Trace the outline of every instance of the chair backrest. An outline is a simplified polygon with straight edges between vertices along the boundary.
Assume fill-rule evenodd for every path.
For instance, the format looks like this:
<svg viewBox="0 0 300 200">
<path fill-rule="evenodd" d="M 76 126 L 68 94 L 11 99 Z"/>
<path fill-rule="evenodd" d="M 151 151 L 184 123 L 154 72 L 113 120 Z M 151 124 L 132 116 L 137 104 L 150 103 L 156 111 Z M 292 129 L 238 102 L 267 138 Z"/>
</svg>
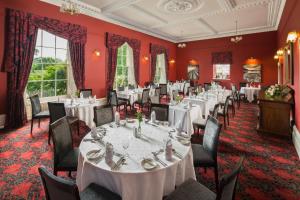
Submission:
<svg viewBox="0 0 300 200">
<path fill-rule="evenodd" d="M 167 95 L 167 84 L 159 84 L 160 90 L 160 94 L 163 95 Z"/>
<path fill-rule="evenodd" d="M 55 200 L 59 199 L 70 200 L 80 200 L 80 198 L 78 188 L 75 182 L 58 177 L 49 172 L 44 166 L 38 168 L 39 174 L 40 174 L 44 189 L 46 197 L 47 200 Z"/>
<path fill-rule="evenodd" d="M 204 87 L 205 91 L 206 91 L 210 90 L 211 86 L 211 84 L 209 83 L 204 83 Z"/>
<path fill-rule="evenodd" d="M 103 105 L 105 106 L 100 106 L 94 107 L 94 121 L 96 125 L 96 126 L 100 126 L 114 121 L 114 116 L 113 107 L 109 105 Z"/>
<path fill-rule="evenodd" d="M 210 117 L 209 117 L 206 124 L 204 132 L 203 140 L 203 144 L 204 151 L 205 149 L 216 162 L 217 160 L 217 151 L 219 139 L 219 135 L 221 130 L 222 124 L 220 124 L 216 118 Z"/>
<path fill-rule="evenodd" d="M 151 104 L 151 114 L 153 110 L 156 114 L 156 119 L 160 121 L 168 121 L 169 119 L 169 105 L 165 104 Z"/>
<path fill-rule="evenodd" d="M 228 109 L 230 98 L 230 96 L 227 96 L 225 102 L 223 112 L 223 114 L 227 114 L 228 113 Z"/>
<path fill-rule="evenodd" d="M 109 93 L 110 105 L 115 106 L 119 105 L 118 104 L 118 101 L 117 94 L 115 90 L 111 90 Z"/>
<path fill-rule="evenodd" d="M 70 126 L 66 117 L 64 117 L 50 124 L 50 129 L 51 127 L 53 141 L 54 147 L 54 166 L 61 162 L 62 158 L 69 152 L 73 149 L 72 136 Z"/>
<path fill-rule="evenodd" d="M 88 98 L 92 96 L 92 89 L 80 89 L 79 95 L 81 95 L 82 93 L 83 98 Z"/>
<path fill-rule="evenodd" d="M 243 160 L 244 162 L 244 157 L 242 157 L 239 161 L 235 167 L 232 171 L 232 172 L 228 174 L 223 176 L 220 181 L 219 187 L 220 189 L 217 195 L 217 200 L 234 200 L 235 198 L 235 193 L 236 187 L 238 180 L 239 174 L 242 168 Z"/>
<path fill-rule="evenodd" d="M 231 86 L 231 89 L 233 93 L 237 91 L 237 89 L 235 85 L 233 83 Z"/>
<path fill-rule="evenodd" d="M 31 95 L 30 99 L 32 110 L 32 115 L 33 117 L 37 114 L 41 112 L 41 106 L 39 98 L 39 96 L 37 94 L 32 96 Z"/>
<path fill-rule="evenodd" d="M 148 103 L 149 101 L 150 96 L 149 95 L 150 89 L 144 89 L 142 95 L 142 103 Z"/>
<path fill-rule="evenodd" d="M 160 87 L 156 87 L 155 90 L 155 96 L 160 96 L 160 89 L 161 91 Z"/>
<path fill-rule="evenodd" d="M 124 89 L 125 91 L 124 86 L 119 86 L 118 89 L 118 91 L 124 91 Z"/>
<path fill-rule="evenodd" d="M 136 89 L 135 88 L 135 86 L 130 84 L 128 86 L 129 91 L 130 90 Z"/>
<path fill-rule="evenodd" d="M 64 103 L 60 103 L 48 102 L 48 107 L 50 115 L 50 123 L 52 123 L 66 116 L 66 112 L 65 110 Z"/>
<path fill-rule="evenodd" d="M 217 119 L 217 116 L 219 108 L 219 104 L 215 104 L 214 107 L 213 111 L 212 116 L 213 117 Z"/>
</svg>

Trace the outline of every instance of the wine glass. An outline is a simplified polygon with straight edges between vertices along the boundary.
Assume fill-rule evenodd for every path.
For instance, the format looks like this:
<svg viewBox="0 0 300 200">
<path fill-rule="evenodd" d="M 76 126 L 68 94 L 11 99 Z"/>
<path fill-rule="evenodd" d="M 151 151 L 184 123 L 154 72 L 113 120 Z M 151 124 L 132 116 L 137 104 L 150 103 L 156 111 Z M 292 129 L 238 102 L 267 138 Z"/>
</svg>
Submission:
<svg viewBox="0 0 300 200">
<path fill-rule="evenodd" d="M 125 138 L 127 139 L 123 139 L 122 142 L 122 146 L 124 150 L 125 154 L 125 156 L 129 157 L 128 156 L 128 154 L 127 150 L 129 147 L 129 138 Z"/>
</svg>

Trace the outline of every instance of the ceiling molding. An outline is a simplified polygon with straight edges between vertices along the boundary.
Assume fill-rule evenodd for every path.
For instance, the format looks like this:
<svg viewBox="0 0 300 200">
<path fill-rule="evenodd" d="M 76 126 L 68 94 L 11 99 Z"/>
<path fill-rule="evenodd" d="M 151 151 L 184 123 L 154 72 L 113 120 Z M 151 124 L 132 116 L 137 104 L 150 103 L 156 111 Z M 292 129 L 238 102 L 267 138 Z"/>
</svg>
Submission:
<svg viewBox="0 0 300 200">
<path fill-rule="evenodd" d="M 171 22 L 166 20 L 161 17 L 146 10 L 140 6 L 134 5 L 139 2 L 144 0 L 119 0 L 100 9 L 78 0 L 71 0 L 76 3 L 81 10 L 83 14 L 105 21 L 127 28 L 143 33 L 175 43 L 216 38 L 225 37 L 235 35 L 235 30 L 224 32 L 218 32 L 215 28 L 205 21 L 205 17 L 211 17 L 228 13 L 257 6 L 266 5 L 268 11 L 267 22 L 266 26 L 257 27 L 245 29 L 239 29 L 239 33 L 240 35 L 270 31 L 274 31 L 278 29 L 279 23 L 282 15 L 286 0 L 261 0 L 253 1 L 238 5 L 236 5 L 236 1 L 232 0 L 217 0 L 223 9 L 183 19 L 175 20 Z M 200 35 L 202 34 L 187 35 L 182 37 L 178 37 L 159 30 L 161 28 L 172 26 L 180 25 L 180 23 L 187 23 L 190 21 L 196 21 L 204 28 L 208 30 L 211 34 Z M 131 8 L 138 12 L 140 12 L 158 21 L 158 24 L 150 27 L 128 20 L 118 16 L 112 12 L 126 7 Z M 39 0 L 44 2 L 59 6 L 67 0 Z"/>
</svg>

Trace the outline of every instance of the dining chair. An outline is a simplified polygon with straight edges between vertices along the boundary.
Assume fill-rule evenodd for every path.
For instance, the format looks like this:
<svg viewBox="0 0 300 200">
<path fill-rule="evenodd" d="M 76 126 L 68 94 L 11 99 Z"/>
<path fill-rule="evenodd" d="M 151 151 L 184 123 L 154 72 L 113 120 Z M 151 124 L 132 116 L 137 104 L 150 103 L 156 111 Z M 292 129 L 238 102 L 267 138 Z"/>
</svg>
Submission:
<svg viewBox="0 0 300 200">
<path fill-rule="evenodd" d="M 125 90 L 124 86 L 118 86 L 117 89 L 118 87 L 118 91 L 124 91 Z"/>
<path fill-rule="evenodd" d="M 56 176 L 58 171 L 68 171 L 70 176 L 72 171 L 76 171 L 77 170 L 78 158 L 78 148 L 74 148 L 73 146 L 71 129 L 70 128 L 67 117 L 63 117 L 50 124 L 50 126 L 52 134 L 54 150 L 54 173 Z"/>
<path fill-rule="evenodd" d="M 42 119 L 46 119 L 50 117 L 49 111 L 42 111 L 42 110 L 39 97 L 38 95 L 34 95 L 30 97 L 31 107 L 32 112 L 31 127 L 31 131 L 30 131 L 32 138 L 33 136 L 32 132 L 33 128 L 33 125 L 34 119 L 38 119 L 38 127 L 40 127 L 40 120 Z"/>
<path fill-rule="evenodd" d="M 114 121 L 114 116 L 113 107 L 110 105 L 105 105 L 103 106 L 98 106 L 94 107 L 94 121 L 97 127 Z"/>
<path fill-rule="evenodd" d="M 135 86 L 131 84 L 129 84 L 128 87 L 129 90 L 131 90 L 135 89 Z"/>
<path fill-rule="evenodd" d="M 160 88 L 158 87 L 157 86 L 154 90 L 154 95 L 152 96 L 150 96 L 151 103 L 159 104 L 160 102 Z"/>
<path fill-rule="evenodd" d="M 165 104 L 156 104 L 152 103 L 151 106 L 151 114 L 154 111 L 156 115 L 156 120 L 163 121 L 169 121 L 169 105 Z"/>
<path fill-rule="evenodd" d="M 124 110 L 125 108 L 125 112 L 127 115 L 127 106 L 130 106 L 129 100 L 125 99 L 118 98 L 117 93 L 115 90 L 111 90 L 109 93 L 110 98 L 109 96 L 110 102 L 109 100 L 109 105 L 113 106 L 117 106 L 116 107 L 119 112 L 122 105 Z"/>
<path fill-rule="evenodd" d="M 94 199 L 105 200 L 121 200 L 120 196 L 101 186 L 94 183 L 92 183 L 86 187 L 83 191 L 79 193 L 79 191 L 75 181 L 71 180 L 67 180 L 61 177 L 56 176 L 51 173 L 43 166 L 38 168 L 38 170 L 42 181 L 43 187 L 45 192 L 46 200 L 57 200 L 61 199 L 68 200 L 90 200 Z"/>
<path fill-rule="evenodd" d="M 166 96 L 166 98 L 168 98 L 167 85 L 168 84 L 159 84 L 160 92 L 160 97 Z"/>
<path fill-rule="evenodd" d="M 211 89 L 211 83 L 204 83 L 204 87 L 205 91 L 207 91 Z"/>
<path fill-rule="evenodd" d="M 202 118 L 202 117 L 194 121 L 193 122 L 193 126 L 194 130 L 198 130 L 194 132 L 200 133 L 199 132 L 199 129 L 204 130 L 208 119 L 211 116 L 206 117 L 208 118 Z M 212 117 L 217 118 L 217 114 L 220 106 L 219 104 L 215 104 L 213 110 L 213 112 L 211 114 Z"/>
<path fill-rule="evenodd" d="M 167 200 L 223 200 L 234 200 L 235 198 L 236 189 L 240 172 L 241 172 L 244 159 L 244 157 L 241 157 L 239 161 L 236 165 L 232 170 L 231 172 L 223 176 L 220 180 L 219 184 L 219 188 L 216 193 L 215 193 L 208 188 L 202 184 L 193 179 L 189 179 L 177 187 L 166 199 Z"/>
<path fill-rule="evenodd" d="M 215 184 L 218 191 L 218 171 L 217 152 L 219 140 L 219 136 L 222 126 L 223 125 L 219 123 L 217 119 L 213 117 L 209 117 L 206 124 L 204 131 L 204 133 L 202 145 L 198 144 L 192 144 L 192 149 L 193 153 L 195 172 L 199 168 L 205 168 L 205 169 L 210 167 L 214 168 L 215 180 Z"/>
<path fill-rule="evenodd" d="M 226 130 L 226 123 L 227 123 L 229 127 L 229 114 L 228 110 L 230 98 L 230 96 L 227 96 L 224 104 L 218 111 L 218 116 L 219 116 L 223 117 L 224 123 L 224 127 Z"/>
<path fill-rule="evenodd" d="M 79 117 L 67 116 L 66 114 L 65 107 L 64 103 L 62 103 L 48 102 L 48 107 L 50 114 L 50 124 L 51 124 L 60 119 L 64 117 L 66 117 L 69 124 L 72 125 L 76 125 L 77 127 L 78 136 L 80 133 L 80 122 L 78 118 Z M 48 143 L 50 146 L 50 140 L 52 132 L 52 131 L 50 128 L 48 135 Z"/>
<path fill-rule="evenodd" d="M 149 92 L 150 94 L 150 89 L 143 89 L 142 96 L 142 97 L 143 98 L 139 99 L 132 104 L 134 105 L 138 105 L 138 106 L 140 109 L 146 107 L 144 106 L 148 106 L 148 112 L 150 109 L 150 99 Z"/>
<path fill-rule="evenodd" d="M 80 89 L 79 96 L 80 97 L 82 93 L 83 98 L 87 98 L 92 97 L 92 89 Z"/>
</svg>

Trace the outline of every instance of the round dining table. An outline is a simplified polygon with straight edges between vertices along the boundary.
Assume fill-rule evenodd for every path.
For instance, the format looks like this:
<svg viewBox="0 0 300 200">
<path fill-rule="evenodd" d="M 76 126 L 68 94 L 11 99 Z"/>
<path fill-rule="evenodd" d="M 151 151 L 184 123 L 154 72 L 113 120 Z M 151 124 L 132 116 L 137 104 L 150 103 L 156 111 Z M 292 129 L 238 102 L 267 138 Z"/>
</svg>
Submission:
<svg viewBox="0 0 300 200">
<path fill-rule="evenodd" d="M 90 183 L 95 183 L 104 187 L 121 196 L 123 200 L 160 200 L 166 195 L 174 191 L 175 187 L 181 184 L 189 178 L 196 179 L 193 164 L 193 154 L 190 144 L 182 143 L 177 135 L 176 131 L 169 126 L 153 124 L 145 121 L 141 123 L 141 130 L 142 136 L 139 138 L 134 137 L 133 130 L 139 125 L 135 119 L 120 126 L 116 126 L 115 122 L 104 125 L 93 130 L 98 132 L 105 129 L 105 135 L 100 141 L 93 139 L 91 133 L 88 133 L 82 141 L 79 147 L 79 155 L 76 181 L 80 191 L 84 190 Z M 107 164 L 104 154 L 107 143 L 112 144 L 114 150 L 113 159 L 113 163 L 117 163 L 125 156 L 126 162 L 121 165 L 119 169 L 114 169 L 111 164 Z M 166 160 L 164 144 L 171 139 L 173 149 L 175 150 L 171 159 Z M 95 161 L 88 159 L 88 153 L 94 150 L 99 151 L 103 153 L 99 160 Z M 152 159 L 157 165 L 154 169 L 148 170 L 144 168 L 142 164 L 145 159 Z M 124 141 L 129 143 L 126 150 L 124 147 Z M 156 152 L 157 158 L 152 154 Z"/>
</svg>

